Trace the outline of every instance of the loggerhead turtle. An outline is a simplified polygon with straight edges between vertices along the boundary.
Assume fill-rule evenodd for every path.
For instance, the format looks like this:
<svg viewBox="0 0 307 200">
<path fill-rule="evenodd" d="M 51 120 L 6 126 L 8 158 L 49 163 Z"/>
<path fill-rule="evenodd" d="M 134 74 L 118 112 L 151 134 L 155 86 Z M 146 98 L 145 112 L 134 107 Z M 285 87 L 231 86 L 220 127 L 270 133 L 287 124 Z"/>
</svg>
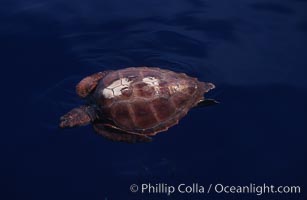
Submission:
<svg viewBox="0 0 307 200">
<path fill-rule="evenodd" d="M 215 87 L 212 83 L 201 82 L 194 78 L 190 77 L 183 73 L 176 73 L 172 71 L 164 69 L 148 67 L 132 67 L 119 70 L 98 72 L 82 79 L 76 86 L 76 92 L 80 97 L 85 99 L 87 103 L 77 108 L 76 107 L 60 118 L 60 128 L 86 125 L 92 123 L 96 132 L 113 141 L 120 141 L 132 143 L 137 142 L 146 142 L 151 141 L 151 137 L 162 131 L 166 131 L 170 127 L 178 123 L 181 118 L 185 116 L 192 107 L 211 105 L 217 103 L 215 100 L 204 98 L 204 94 Z"/>
</svg>

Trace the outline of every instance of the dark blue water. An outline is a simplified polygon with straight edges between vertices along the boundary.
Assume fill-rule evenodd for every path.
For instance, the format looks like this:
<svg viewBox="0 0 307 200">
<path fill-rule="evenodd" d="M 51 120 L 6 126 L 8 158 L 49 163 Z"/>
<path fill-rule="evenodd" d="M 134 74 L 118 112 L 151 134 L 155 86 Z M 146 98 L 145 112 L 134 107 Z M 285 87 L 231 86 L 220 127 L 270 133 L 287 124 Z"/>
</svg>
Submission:
<svg viewBox="0 0 307 200">
<path fill-rule="evenodd" d="M 108 200 L 121 199 L 307 199 L 307 194 L 307 60 L 307 1 L 303 0 L 238 0 L 234 1 L 220 0 L 215 1 L 195 0 L 145 1 L 93 0 L 39 1 L 5 0 L 0 2 L 0 27 L 2 99 L 1 113 L 3 126 L 0 142 L 1 157 L 0 172 L 1 199 L 35 200 L 74 199 Z M 74 92 L 75 84 L 83 77 L 97 71 L 144 65 L 164 68 L 186 73 L 201 80 L 215 83 L 217 88 L 208 95 L 220 101 L 218 106 L 192 110 L 178 125 L 155 137 L 154 142 L 147 144 L 128 144 L 111 142 L 95 134 L 90 126 L 66 130 L 57 129 L 59 117 L 70 109 L 83 103 Z M 174 194 L 169 197 L 165 194 L 144 194 L 129 192 L 130 184 L 150 183 L 162 183 L 172 185 L 198 183 L 207 187 L 211 184 L 240 185 L 258 184 L 287 185 L 297 185 L 301 187 L 301 194 L 266 194 L 258 196 L 254 194 Z"/>
</svg>

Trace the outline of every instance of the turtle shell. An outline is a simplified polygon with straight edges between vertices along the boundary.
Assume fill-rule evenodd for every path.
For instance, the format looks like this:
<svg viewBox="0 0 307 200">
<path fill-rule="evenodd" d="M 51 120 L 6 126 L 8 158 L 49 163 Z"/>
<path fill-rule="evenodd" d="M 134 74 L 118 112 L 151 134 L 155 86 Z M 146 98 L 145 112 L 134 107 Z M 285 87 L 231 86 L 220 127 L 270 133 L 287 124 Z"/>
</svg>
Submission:
<svg viewBox="0 0 307 200">
<path fill-rule="evenodd" d="M 204 98 L 204 93 L 213 88 L 214 84 L 201 82 L 194 78 L 190 77 L 183 73 L 177 73 L 168 70 L 157 68 L 139 67 L 137 68 L 130 68 L 114 71 L 109 71 L 99 82 L 92 96 L 95 102 L 98 106 L 99 114 L 99 118 L 107 120 L 115 127 L 123 131 L 133 133 L 137 133 L 149 135 L 154 135 L 159 132 L 167 130 L 170 127 L 178 123 L 179 120 L 187 114 L 187 112 Z"/>
</svg>

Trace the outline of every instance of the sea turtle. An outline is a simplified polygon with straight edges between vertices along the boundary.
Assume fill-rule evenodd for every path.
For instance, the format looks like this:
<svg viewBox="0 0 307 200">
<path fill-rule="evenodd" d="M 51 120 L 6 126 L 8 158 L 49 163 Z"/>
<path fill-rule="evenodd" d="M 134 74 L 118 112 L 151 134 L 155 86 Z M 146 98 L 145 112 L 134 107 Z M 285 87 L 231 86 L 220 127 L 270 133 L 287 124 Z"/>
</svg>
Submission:
<svg viewBox="0 0 307 200">
<path fill-rule="evenodd" d="M 151 136 L 166 130 L 170 127 L 178 123 L 179 120 L 186 115 L 191 108 L 197 106 L 211 105 L 217 103 L 215 100 L 204 98 L 204 94 L 215 87 L 212 83 L 201 82 L 194 78 L 190 77 L 183 73 L 178 73 L 164 69 L 149 67 L 131 67 L 126 69 L 99 72 L 86 77 L 79 82 L 76 87 L 76 92 L 80 97 L 85 99 L 87 104 L 73 109 L 60 118 L 60 128 L 85 125 L 92 123 L 96 132 L 114 141 L 120 141 L 132 143 L 137 142 L 146 142 L 151 141 Z"/>
</svg>

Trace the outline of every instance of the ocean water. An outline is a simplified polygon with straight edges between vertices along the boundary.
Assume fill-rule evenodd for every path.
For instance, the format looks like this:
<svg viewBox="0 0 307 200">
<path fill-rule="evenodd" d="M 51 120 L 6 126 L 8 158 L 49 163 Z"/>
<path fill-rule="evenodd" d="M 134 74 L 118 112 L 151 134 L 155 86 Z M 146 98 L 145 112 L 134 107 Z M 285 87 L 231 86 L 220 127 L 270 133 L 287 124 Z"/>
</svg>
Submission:
<svg viewBox="0 0 307 200">
<path fill-rule="evenodd" d="M 0 2 L 0 35 L 2 95 L 2 119 L 3 125 L 0 142 L 1 157 L 0 170 L 0 198 L 24 200 L 79 199 L 103 200 L 126 199 L 307 199 L 307 77 L 307 36 L 307 0 L 236 0 L 232 1 L 222 0 L 213 1 L 195 0 L 142 1 L 96 0 L 85 1 L 33 0 L 28 1 L 14 0 Z M 200 80 L 214 83 L 217 87 L 207 95 L 221 102 L 219 105 L 200 109 L 194 109 L 175 126 L 154 137 L 153 143 L 139 144 L 130 144 L 111 142 L 95 134 L 91 126 L 62 130 L 58 128 L 59 117 L 72 108 L 83 103 L 74 92 L 75 84 L 86 75 L 99 71 L 124 68 L 130 66 L 155 66 L 179 72 L 183 72 Z M 262 185 L 264 184 L 278 186 L 301 186 L 301 194 L 236 194 L 211 192 L 207 195 L 207 190 L 210 185 L 222 184 L 226 186 Z M 205 193 L 181 193 L 177 191 L 169 196 L 164 193 L 130 192 L 131 184 L 142 184 L 177 186 L 182 183 L 189 185 L 196 183 L 205 187 Z"/>
</svg>

